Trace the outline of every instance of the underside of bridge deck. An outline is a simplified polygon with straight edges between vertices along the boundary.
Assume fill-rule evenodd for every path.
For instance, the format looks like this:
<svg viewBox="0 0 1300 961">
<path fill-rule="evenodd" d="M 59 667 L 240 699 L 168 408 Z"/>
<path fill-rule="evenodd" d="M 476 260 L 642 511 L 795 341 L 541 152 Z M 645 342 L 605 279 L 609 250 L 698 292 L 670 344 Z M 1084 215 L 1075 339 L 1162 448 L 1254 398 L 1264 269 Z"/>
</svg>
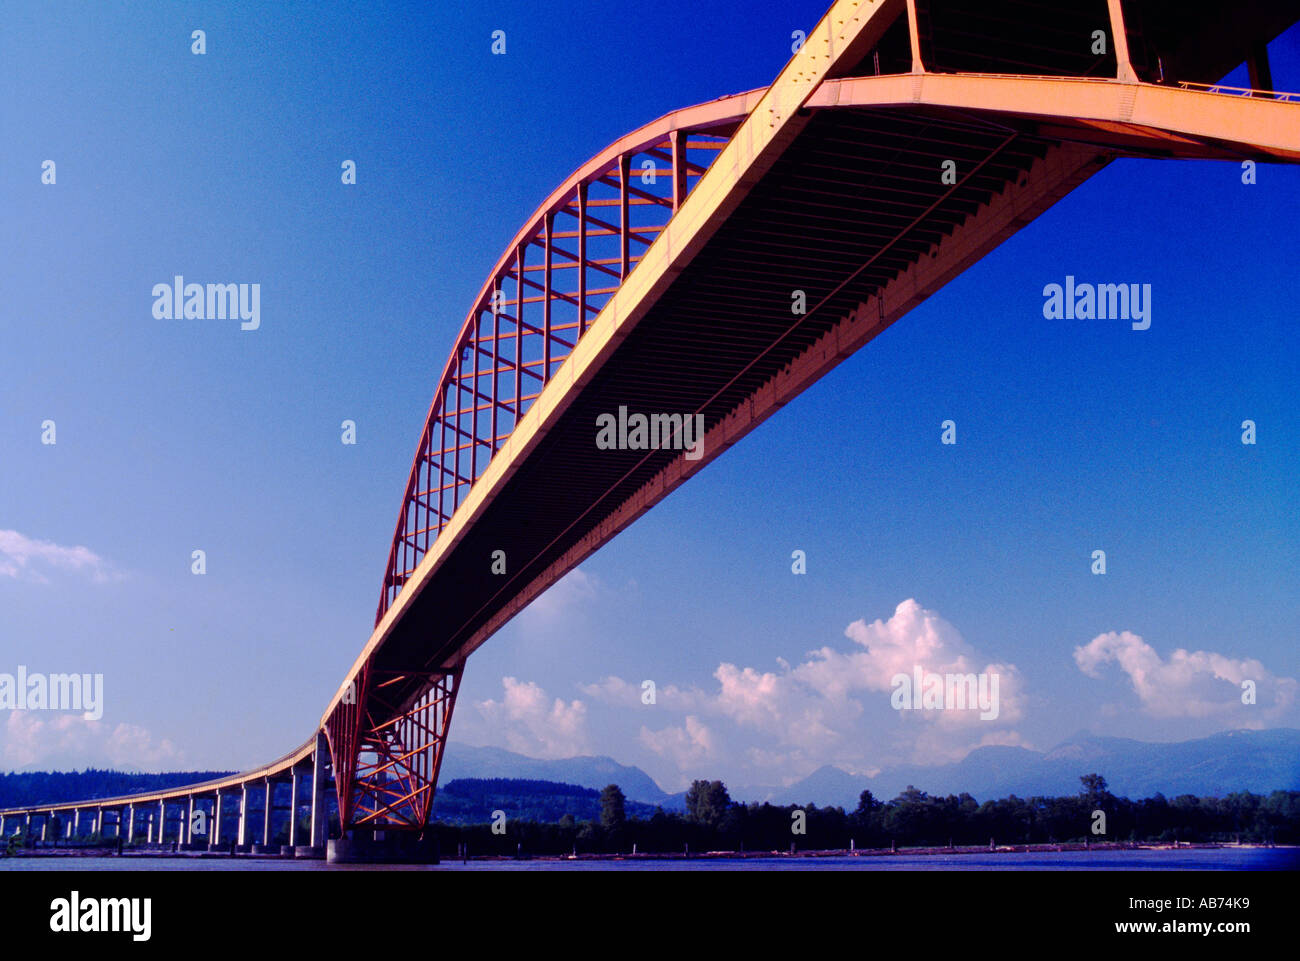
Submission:
<svg viewBox="0 0 1300 961">
<path fill-rule="evenodd" d="M 409 485 L 384 588 L 375 637 L 364 655 L 362 701 L 369 714 L 340 705 L 329 724 L 336 754 L 357 752 L 356 735 L 384 718 L 409 717 L 432 686 L 443 691 L 448 711 L 465 657 L 540 593 L 775 410 L 1117 156 L 1300 161 L 1296 131 L 1278 137 L 1251 136 L 1270 125 L 1257 98 L 1244 126 L 1223 122 L 1222 103 L 1194 99 L 1230 68 L 1246 60 L 1253 78 L 1268 75 L 1264 44 L 1300 16 L 1281 0 L 1259 0 L 1190 13 L 1166 0 L 884 0 L 869 5 L 838 4 L 820 27 L 831 64 L 796 57 L 762 100 L 746 94 L 747 115 L 729 120 L 722 102 L 708 114 L 711 134 L 757 144 L 744 161 L 730 148 L 719 156 L 717 178 L 682 151 L 686 130 L 672 131 L 670 141 L 645 153 L 672 161 L 671 212 L 686 198 L 690 180 L 723 185 L 727 197 L 686 231 L 628 225 L 636 204 L 670 203 L 629 185 L 630 154 L 573 185 L 573 195 L 544 210 L 484 291 L 515 285 L 515 317 L 492 309 L 491 396 L 483 396 L 479 369 L 485 299 L 473 310 L 434 404 Z M 622 238 L 619 256 L 592 262 L 622 285 L 657 254 L 671 266 L 635 302 L 615 298 L 588 324 L 587 287 L 558 294 L 552 282 L 552 244 L 586 282 L 587 223 Z M 516 385 L 513 408 L 497 398 L 500 370 L 514 368 L 517 385 L 521 354 L 501 351 L 499 322 L 513 323 L 529 303 L 545 304 L 540 330 L 521 323 L 521 337 L 541 333 L 546 345 L 538 390 L 528 401 L 548 408 L 540 418 Z M 681 430 L 656 450 L 598 442 L 602 419 L 639 414 L 700 426 L 703 443 L 689 453 L 680 449 L 700 437 Z M 600 341 L 598 363 L 569 361 L 553 374 L 551 304 L 576 303 L 578 320 L 567 326 L 570 350 L 591 329 Z M 508 465 L 487 483 L 489 456 L 504 450 L 497 409 L 507 410 L 524 440 L 508 449 Z M 587 184 L 621 187 L 620 211 L 589 218 Z M 394 770 L 404 742 L 379 750 L 370 770 Z M 556 213 L 577 217 L 577 235 L 554 233 Z M 422 748 L 441 750 L 441 735 L 418 727 Z M 525 248 L 543 248 L 545 264 L 525 267 Z M 461 422 L 463 391 L 469 391 L 468 434 Z M 482 440 L 483 410 L 491 410 L 492 428 Z M 461 498 L 471 480 L 480 496 Z"/>
</svg>

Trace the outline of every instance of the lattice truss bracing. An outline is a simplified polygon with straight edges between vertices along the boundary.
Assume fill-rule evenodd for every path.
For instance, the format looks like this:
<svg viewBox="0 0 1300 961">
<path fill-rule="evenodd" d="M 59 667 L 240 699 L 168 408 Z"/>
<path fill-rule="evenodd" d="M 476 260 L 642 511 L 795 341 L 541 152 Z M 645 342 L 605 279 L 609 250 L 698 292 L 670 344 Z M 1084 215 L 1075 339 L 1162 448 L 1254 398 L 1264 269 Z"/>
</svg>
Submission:
<svg viewBox="0 0 1300 961">
<path fill-rule="evenodd" d="M 391 549 L 375 621 L 381 619 L 490 460 L 659 233 L 725 144 L 734 122 L 706 130 L 671 130 L 619 155 L 550 204 L 520 234 L 484 288 L 464 324 L 438 386 L 418 446 Z"/>
<path fill-rule="evenodd" d="M 371 828 L 423 830 L 431 812 L 434 794 L 461 675 L 461 669 L 417 678 L 408 673 L 386 672 L 367 667 L 360 673 L 355 697 L 349 697 L 326 725 L 333 757 L 342 761 L 343 767 L 335 770 L 341 824 Z M 423 692 L 408 704 L 399 703 L 393 695 L 409 688 L 412 681 L 422 682 Z"/>
</svg>

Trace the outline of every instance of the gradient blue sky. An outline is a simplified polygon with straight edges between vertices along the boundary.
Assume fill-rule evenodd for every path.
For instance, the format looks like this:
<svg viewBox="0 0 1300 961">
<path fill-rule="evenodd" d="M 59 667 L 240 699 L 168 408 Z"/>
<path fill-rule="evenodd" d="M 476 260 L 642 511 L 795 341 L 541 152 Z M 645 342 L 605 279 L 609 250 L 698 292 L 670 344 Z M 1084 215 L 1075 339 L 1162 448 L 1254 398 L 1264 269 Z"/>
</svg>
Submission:
<svg viewBox="0 0 1300 961">
<path fill-rule="evenodd" d="M 401 491 L 436 378 L 467 307 L 508 238 L 557 182 L 611 140 L 669 110 L 769 83 L 789 56 L 791 31 L 813 26 L 824 2 L 604 4 L 87 4 L 8 2 L 0 44 L 0 532 L 0 670 L 102 672 L 107 705 L 98 724 L 54 712 L 0 715 L 0 767 L 247 768 L 305 739 L 369 632 Z M 482 648 L 468 665 L 452 740 L 551 756 L 601 752 L 643 767 L 669 789 L 702 775 L 750 785 L 794 780 L 825 762 L 862 772 L 900 761 L 942 762 L 984 741 L 1047 748 L 1078 730 L 1166 741 L 1237 727 L 1299 726 L 1300 542 L 1296 480 L 1300 169 L 1264 167 L 1247 187 L 1234 163 L 1117 161 L 858 353 L 601 551 Z M 1003 665 L 1004 718 L 986 726 L 894 713 L 879 675 L 928 642 L 932 664 Z M 262 329 L 242 333 L 237 322 L 154 320 L 150 288 L 180 272 L 193 281 L 261 283 Z M 1042 288 L 1065 279 L 1152 284 L 1153 322 L 1143 333 L 1120 321 L 1044 321 Z M 1293 30 L 1272 46 L 1275 87 L 1300 89 L 1300 34 Z M 1240 705 L 1235 676 L 1259 680 L 1259 704 Z M 653 708 L 631 695 L 646 678 L 660 686 Z M 957 421 L 959 445 L 939 445 L 939 423 Z M 340 444 L 341 420 L 357 421 L 359 445 Z M 342 160 L 357 161 L 357 186 L 340 185 Z M 492 30 L 507 31 L 507 55 L 489 54 Z M 207 31 L 207 55 L 190 54 L 191 30 Z M 1259 444 L 1239 443 L 1245 418 L 1258 422 Z M 1089 573 L 1092 550 L 1106 550 L 1109 573 Z M 193 549 L 207 551 L 208 574 L 189 573 Z M 790 573 L 793 549 L 808 552 L 808 574 Z M 57 185 L 40 184 L 43 160 L 57 161 Z M 57 421 L 57 445 L 40 444 L 44 419 Z M 1074 654 L 1109 632 L 1086 667 Z"/>
</svg>

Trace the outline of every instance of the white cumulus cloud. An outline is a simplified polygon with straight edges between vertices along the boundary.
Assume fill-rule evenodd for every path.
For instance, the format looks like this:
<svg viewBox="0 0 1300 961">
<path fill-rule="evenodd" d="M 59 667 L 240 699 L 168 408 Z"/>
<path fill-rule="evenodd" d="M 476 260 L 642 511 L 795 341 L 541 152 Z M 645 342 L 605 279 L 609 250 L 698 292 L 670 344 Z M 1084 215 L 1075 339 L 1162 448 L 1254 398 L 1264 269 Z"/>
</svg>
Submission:
<svg viewBox="0 0 1300 961">
<path fill-rule="evenodd" d="M 640 742 L 650 750 L 674 763 L 680 771 L 688 770 L 716 756 L 716 742 L 712 731 L 694 715 L 687 715 L 682 726 L 670 726 L 658 731 L 652 731 L 643 725 L 640 731 Z"/>
<path fill-rule="evenodd" d="M 586 705 L 578 700 L 566 702 L 560 698 L 551 699 L 541 687 L 533 682 L 522 682 L 513 677 L 503 677 L 504 694 L 501 700 L 490 699 L 476 703 L 476 708 L 495 736 L 503 739 L 510 750 L 527 755 L 545 758 L 561 758 L 590 752 L 590 739 L 588 734 Z"/>
<path fill-rule="evenodd" d="M 90 577 L 93 581 L 100 582 L 111 580 L 118 576 L 106 561 L 85 546 L 63 546 L 47 541 L 30 538 L 15 530 L 3 529 L 0 533 L 0 576 L 48 584 L 51 574 L 58 572 L 69 572 Z"/>
<path fill-rule="evenodd" d="M 4 739 L 0 754 L 6 767 L 13 769 L 36 769 L 67 770 L 90 767 L 105 767 L 124 770 L 168 770 L 183 762 L 183 755 L 169 739 L 155 739 L 149 731 L 137 725 L 86 720 L 78 714 L 21 710 L 10 711 L 4 727 Z"/>
<path fill-rule="evenodd" d="M 844 631 L 852 646 L 824 646 L 810 652 L 795 666 L 780 658 L 774 671 L 723 661 L 714 672 L 715 688 L 660 686 L 655 709 L 686 716 L 680 722 L 655 731 L 642 727 L 640 744 L 678 765 L 679 774 L 698 773 L 702 762 L 720 760 L 723 737 L 737 760 L 788 782 L 828 763 L 856 772 L 874 770 L 882 737 L 876 728 L 887 715 L 895 674 L 911 675 L 918 667 L 928 674 L 998 674 L 999 717 L 981 721 L 979 710 L 898 711 L 899 725 L 890 728 L 891 743 L 910 761 L 933 763 L 959 758 L 981 744 L 1023 744 L 1013 725 L 1022 718 L 1025 698 L 1022 679 L 1014 665 L 981 659 L 953 626 L 911 598 L 899 604 L 889 619 L 852 622 Z M 640 685 L 614 676 L 582 688 L 587 697 L 620 707 L 639 706 Z"/>
<path fill-rule="evenodd" d="M 1144 712 L 1162 718 L 1230 718 L 1246 727 L 1260 726 L 1286 712 L 1296 700 L 1297 682 L 1295 678 L 1274 676 L 1256 659 L 1236 659 L 1214 652 L 1177 649 L 1166 659 L 1141 637 L 1128 631 L 1100 634 L 1073 652 L 1077 667 L 1089 677 L 1100 678 L 1106 665 L 1114 664 L 1127 676 Z M 1256 704 L 1242 704 L 1242 684 L 1254 681 Z"/>
</svg>

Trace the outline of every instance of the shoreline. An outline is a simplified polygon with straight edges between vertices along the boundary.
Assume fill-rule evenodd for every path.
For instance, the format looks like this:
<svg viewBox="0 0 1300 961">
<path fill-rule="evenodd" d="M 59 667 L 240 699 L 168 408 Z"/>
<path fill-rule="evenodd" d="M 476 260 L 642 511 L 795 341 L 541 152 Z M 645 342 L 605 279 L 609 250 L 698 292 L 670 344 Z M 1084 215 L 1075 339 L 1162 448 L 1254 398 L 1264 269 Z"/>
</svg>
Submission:
<svg viewBox="0 0 1300 961">
<path fill-rule="evenodd" d="M 1300 845 L 1281 845 L 1261 843 L 1209 842 L 1058 842 L 991 846 L 986 845 L 936 846 L 897 848 L 878 848 L 740 851 L 669 852 L 491 855 L 442 858 L 447 863 L 532 861 L 551 862 L 591 861 L 697 861 L 831 858 L 1011 854 L 1083 852 L 1217 850 L 1280 850 L 1300 848 Z M 93 858 L 201 860 L 205 859 L 268 861 L 294 860 L 280 855 L 202 851 L 179 851 L 141 846 L 118 853 L 115 847 L 36 847 L 1 856 L 3 860 L 61 858 L 72 859 Z"/>
</svg>

